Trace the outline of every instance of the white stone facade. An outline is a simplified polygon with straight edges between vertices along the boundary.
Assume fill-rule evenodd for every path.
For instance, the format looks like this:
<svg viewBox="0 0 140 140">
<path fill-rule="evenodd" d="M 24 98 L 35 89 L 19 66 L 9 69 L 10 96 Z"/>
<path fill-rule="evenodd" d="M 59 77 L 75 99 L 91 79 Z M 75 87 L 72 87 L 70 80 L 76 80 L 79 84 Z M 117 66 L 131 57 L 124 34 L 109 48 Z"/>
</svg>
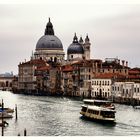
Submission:
<svg viewBox="0 0 140 140">
<path fill-rule="evenodd" d="M 112 84 L 112 80 L 110 79 L 95 78 L 94 79 L 93 78 L 91 82 L 92 88 L 92 92 L 91 93 L 93 94 L 91 94 L 93 98 L 99 96 L 101 94 L 102 97 L 106 98 L 111 97 L 112 93 L 111 95 L 111 91 L 112 87 L 111 88 Z"/>
<path fill-rule="evenodd" d="M 59 49 L 61 50 L 56 49 L 56 50 L 40 49 L 36 49 L 36 52 L 34 54 L 34 58 L 36 59 L 40 59 L 41 58 L 46 61 L 50 60 L 51 61 L 55 61 L 55 58 L 57 62 L 62 62 L 64 59 L 64 55 L 65 55 L 63 51 L 64 50 Z"/>
<path fill-rule="evenodd" d="M 81 54 L 68 54 L 67 58 L 69 61 L 77 59 L 83 59 L 83 56 L 85 55 Z"/>
<path fill-rule="evenodd" d="M 112 93 L 114 97 L 119 97 L 132 98 L 136 98 L 140 99 L 140 83 L 128 82 L 115 82 L 112 86 Z"/>
</svg>

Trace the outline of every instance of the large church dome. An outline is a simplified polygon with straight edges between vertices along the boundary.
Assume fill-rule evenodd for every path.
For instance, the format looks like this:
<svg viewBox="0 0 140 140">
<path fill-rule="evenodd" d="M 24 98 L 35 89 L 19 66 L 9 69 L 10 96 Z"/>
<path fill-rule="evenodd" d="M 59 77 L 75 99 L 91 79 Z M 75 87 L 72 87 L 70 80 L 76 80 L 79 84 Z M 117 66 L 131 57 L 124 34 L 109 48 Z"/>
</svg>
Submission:
<svg viewBox="0 0 140 140">
<path fill-rule="evenodd" d="M 36 45 L 36 49 L 63 49 L 63 48 L 62 44 L 60 40 L 57 36 L 53 35 L 45 35 L 41 37 L 38 41 Z"/>
<path fill-rule="evenodd" d="M 76 34 L 75 35 L 73 39 L 73 43 L 71 44 L 70 45 L 67 50 L 67 54 L 84 54 L 84 50 L 83 47 L 78 41 Z"/>
<path fill-rule="evenodd" d="M 63 50 L 63 46 L 59 38 L 56 36 L 54 34 L 53 26 L 51 22 L 50 23 L 50 19 L 49 17 L 49 22 L 48 22 L 45 30 L 45 34 L 39 39 L 36 45 L 36 50 L 41 49 L 52 50 L 56 49 L 54 50 L 60 49 L 58 50 Z"/>
</svg>

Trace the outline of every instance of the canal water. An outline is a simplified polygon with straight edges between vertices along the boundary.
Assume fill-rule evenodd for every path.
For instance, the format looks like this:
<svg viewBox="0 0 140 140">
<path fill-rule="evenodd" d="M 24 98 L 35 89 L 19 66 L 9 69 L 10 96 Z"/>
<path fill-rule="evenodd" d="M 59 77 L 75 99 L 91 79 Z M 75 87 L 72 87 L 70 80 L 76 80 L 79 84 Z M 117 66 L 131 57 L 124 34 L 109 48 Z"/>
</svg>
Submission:
<svg viewBox="0 0 140 140">
<path fill-rule="evenodd" d="M 116 125 L 103 124 L 98 122 L 91 121 L 81 118 L 81 115 L 79 113 L 81 108 L 82 102 L 77 100 L 73 98 L 60 97 L 36 96 L 29 96 L 17 94 L 14 94 L 10 92 L 0 91 L 0 100 L 3 99 L 6 107 L 15 108 L 16 103 L 18 107 L 18 121 L 15 120 L 15 113 L 13 114 L 13 118 L 7 120 L 9 126 L 4 128 L 4 136 L 17 136 L 19 132 L 22 137 L 25 127 L 27 131 L 27 135 L 32 136 L 125 136 L 134 135 L 132 136 L 140 135 L 140 110 L 135 109 L 131 106 L 122 105 L 116 104 Z"/>
</svg>

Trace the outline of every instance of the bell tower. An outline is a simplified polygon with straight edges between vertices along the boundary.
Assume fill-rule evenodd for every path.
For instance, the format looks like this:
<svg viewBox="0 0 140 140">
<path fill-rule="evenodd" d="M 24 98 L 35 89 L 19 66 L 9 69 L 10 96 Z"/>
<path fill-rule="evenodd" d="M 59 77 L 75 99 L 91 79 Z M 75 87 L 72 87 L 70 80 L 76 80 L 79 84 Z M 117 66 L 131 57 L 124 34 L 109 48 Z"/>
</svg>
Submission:
<svg viewBox="0 0 140 140">
<path fill-rule="evenodd" d="M 90 45 L 91 45 L 88 35 L 87 35 L 85 39 L 85 43 L 83 44 L 84 52 L 84 56 L 86 60 L 89 60 L 90 58 Z"/>
</svg>

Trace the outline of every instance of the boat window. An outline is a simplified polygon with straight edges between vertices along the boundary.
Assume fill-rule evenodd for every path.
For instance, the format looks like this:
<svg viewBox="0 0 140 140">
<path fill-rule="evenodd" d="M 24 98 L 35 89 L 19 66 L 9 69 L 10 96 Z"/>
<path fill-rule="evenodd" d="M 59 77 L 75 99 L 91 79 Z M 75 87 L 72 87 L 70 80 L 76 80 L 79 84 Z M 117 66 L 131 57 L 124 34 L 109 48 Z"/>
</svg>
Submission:
<svg viewBox="0 0 140 140">
<path fill-rule="evenodd" d="M 99 111 L 93 110 L 92 109 L 92 114 L 98 115 L 99 113 Z"/>
<path fill-rule="evenodd" d="M 93 110 L 89 109 L 88 108 L 88 113 L 93 113 Z"/>
<path fill-rule="evenodd" d="M 87 108 L 86 107 L 82 107 L 81 111 L 86 112 Z"/>
<path fill-rule="evenodd" d="M 101 115 L 104 117 L 111 118 L 115 118 L 115 113 L 111 111 L 101 111 Z"/>
</svg>

